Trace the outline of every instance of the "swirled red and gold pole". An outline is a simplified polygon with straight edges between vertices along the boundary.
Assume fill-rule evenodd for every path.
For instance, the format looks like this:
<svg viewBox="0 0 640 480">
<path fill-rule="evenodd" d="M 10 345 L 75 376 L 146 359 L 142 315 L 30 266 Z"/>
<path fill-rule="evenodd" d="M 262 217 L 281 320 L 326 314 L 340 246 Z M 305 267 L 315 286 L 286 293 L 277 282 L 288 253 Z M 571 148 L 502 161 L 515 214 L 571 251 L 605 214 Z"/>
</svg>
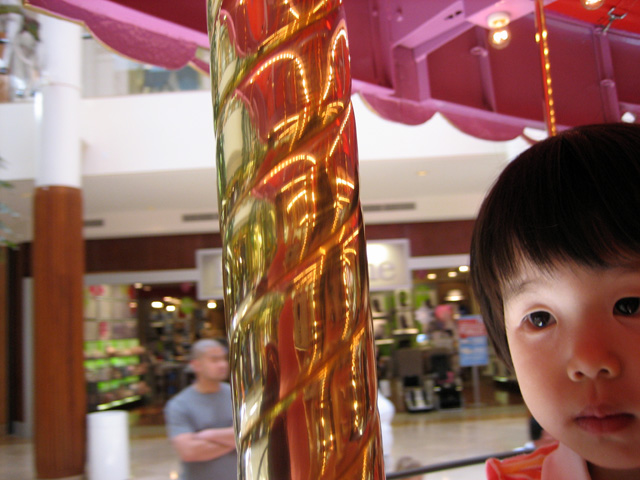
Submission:
<svg viewBox="0 0 640 480">
<path fill-rule="evenodd" d="M 369 306 L 366 252 L 359 196 L 355 126 L 352 108 L 348 41 L 341 1 L 241 0 L 208 0 L 213 106 L 217 145 L 219 207 L 224 256 L 225 304 L 229 326 L 232 379 L 240 479 L 384 479 L 376 390 L 375 363 Z"/>
</svg>

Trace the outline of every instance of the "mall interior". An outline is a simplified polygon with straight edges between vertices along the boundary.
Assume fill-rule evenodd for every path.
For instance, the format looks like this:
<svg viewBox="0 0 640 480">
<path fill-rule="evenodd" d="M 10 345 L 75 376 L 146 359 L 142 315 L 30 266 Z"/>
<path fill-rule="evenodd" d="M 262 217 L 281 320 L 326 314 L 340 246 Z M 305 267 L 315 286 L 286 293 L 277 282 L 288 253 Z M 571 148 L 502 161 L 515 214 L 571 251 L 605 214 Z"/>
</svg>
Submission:
<svg viewBox="0 0 640 480">
<path fill-rule="evenodd" d="M 123 56 L 94 37 L 90 30 L 76 24 L 72 33 L 80 38 L 77 62 L 81 83 L 76 141 L 81 142 L 82 238 L 81 336 L 84 415 L 115 411 L 127 412 L 124 454 L 133 480 L 178 479 L 179 462 L 165 432 L 163 410 L 167 401 L 194 379 L 188 368 L 190 346 L 199 338 L 214 338 L 226 343 L 229 325 L 225 310 L 222 275 L 223 241 L 219 225 L 210 77 L 191 64 L 172 71 Z M 366 235 L 371 313 L 379 391 L 393 406 L 390 435 L 385 441 L 385 470 L 390 473 L 517 450 L 530 443 L 529 416 L 514 376 L 497 359 L 483 329 L 479 309 L 469 285 L 469 247 L 475 215 L 485 193 L 502 168 L 536 138 L 545 137 L 544 125 L 533 123 L 524 136 L 493 142 L 463 133 L 438 112 L 427 122 L 410 126 L 383 119 L 356 93 L 352 99 L 356 119 L 361 201 Z M 0 215 L 3 224 L 0 276 L 0 478 L 11 480 L 52 477 L 39 477 L 33 436 L 39 427 L 33 412 L 44 386 L 63 381 L 69 373 L 58 365 L 46 381 L 36 380 L 38 341 L 37 300 L 33 285 L 43 256 L 36 246 L 38 235 L 51 240 L 34 211 L 37 187 L 57 185 L 55 175 L 38 161 L 47 135 L 42 135 L 42 85 L 38 63 L 50 40 L 44 34 L 37 38 L 15 25 L 52 22 L 35 13 L 5 14 L 0 9 L 0 38 L 5 38 L 0 77 L 0 179 Z M 478 463 L 405 478 L 462 480 L 483 477 L 484 466 Z M 43 347 L 49 352 L 65 347 L 54 342 Z M 49 130 L 65 135 L 58 124 Z M 56 311 L 47 318 L 56 322 Z"/>
</svg>

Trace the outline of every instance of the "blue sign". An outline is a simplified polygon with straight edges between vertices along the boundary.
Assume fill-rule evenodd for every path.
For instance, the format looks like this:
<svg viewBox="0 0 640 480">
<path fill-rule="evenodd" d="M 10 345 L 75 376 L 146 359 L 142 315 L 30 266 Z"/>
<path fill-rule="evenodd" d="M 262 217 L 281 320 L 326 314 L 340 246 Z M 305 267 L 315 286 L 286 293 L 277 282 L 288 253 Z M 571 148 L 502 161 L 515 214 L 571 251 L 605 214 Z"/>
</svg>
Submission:
<svg viewBox="0 0 640 480">
<path fill-rule="evenodd" d="M 457 321 L 459 333 L 459 341 L 460 367 L 488 365 L 489 361 L 488 341 L 484 325 L 480 316 L 477 315 L 461 316 Z"/>
</svg>

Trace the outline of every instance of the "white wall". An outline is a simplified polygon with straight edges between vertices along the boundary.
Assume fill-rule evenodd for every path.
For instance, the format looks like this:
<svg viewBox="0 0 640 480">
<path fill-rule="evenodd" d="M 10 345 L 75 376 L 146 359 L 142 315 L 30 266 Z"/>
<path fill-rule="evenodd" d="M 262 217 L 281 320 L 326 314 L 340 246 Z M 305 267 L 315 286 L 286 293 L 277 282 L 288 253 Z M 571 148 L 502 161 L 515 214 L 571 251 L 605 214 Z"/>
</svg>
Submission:
<svg viewBox="0 0 640 480">
<path fill-rule="evenodd" d="M 210 91 L 193 91 L 165 94 L 153 94 L 87 99 L 82 100 L 81 137 L 84 143 L 83 174 L 88 175 L 108 175 L 141 172 L 206 168 L 214 164 L 215 146 Z M 356 119 L 360 162 L 412 158 L 493 154 L 511 155 L 524 147 L 524 141 L 490 142 L 460 133 L 441 116 L 436 114 L 428 123 L 417 126 L 407 126 L 382 119 L 365 106 L 359 96 L 354 96 L 353 102 Z M 33 102 L 0 104 L 0 155 L 7 161 L 1 175 L 4 179 L 13 180 L 34 178 L 37 137 Z"/>
<path fill-rule="evenodd" d="M 210 92 L 205 90 L 83 99 L 81 107 L 82 170 L 85 201 L 84 219 L 104 219 L 104 227 L 85 229 L 85 238 L 99 238 L 218 231 L 217 221 L 185 224 L 182 220 L 182 214 L 217 212 L 215 177 L 215 143 Z M 365 223 L 378 223 L 430 221 L 473 218 L 488 186 L 510 158 L 527 146 L 523 141 L 489 142 L 463 134 L 437 114 L 427 123 L 417 126 L 408 126 L 384 120 L 368 108 L 358 95 L 353 100 L 356 121 L 360 169 L 361 202 L 365 204 L 415 201 L 416 210 L 365 212 Z M 31 197 L 38 144 L 34 103 L 0 104 L 0 155 L 5 161 L 0 177 L 16 184 L 11 192 L 0 191 L 0 201 L 9 205 L 20 213 L 19 219 L 8 219 L 19 243 L 32 238 Z M 417 178 L 416 170 L 430 170 L 430 177 Z"/>
<path fill-rule="evenodd" d="M 169 94 L 153 94 L 91 99 L 82 100 L 81 123 L 81 136 L 83 143 L 83 175 L 107 175 L 169 170 L 197 169 L 213 165 L 215 153 L 210 93 L 203 91 Z M 1 177 L 8 180 L 30 179 L 35 177 L 35 159 L 37 152 L 37 138 L 34 103 L 0 104 L 0 155 L 7 161 Z"/>
</svg>

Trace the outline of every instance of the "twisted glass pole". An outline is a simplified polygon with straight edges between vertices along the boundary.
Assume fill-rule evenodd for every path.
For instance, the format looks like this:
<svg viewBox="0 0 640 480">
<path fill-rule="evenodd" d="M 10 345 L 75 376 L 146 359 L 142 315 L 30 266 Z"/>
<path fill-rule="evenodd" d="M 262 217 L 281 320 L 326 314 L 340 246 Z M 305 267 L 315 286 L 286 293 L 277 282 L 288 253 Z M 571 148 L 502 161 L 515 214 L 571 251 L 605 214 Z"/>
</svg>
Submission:
<svg viewBox="0 0 640 480">
<path fill-rule="evenodd" d="M 239 477 L 245 479 L 384 479 L 379 423 L 373 338 L 369 307 L 366 252 L 359 196 L 355 126 L 352 108 L 348 43 L 341 1 L 241 0 L 208 0 L 213 105 L 216 136 L 220 220 L 224 257 L 225 307 L 228 321 L 235 423 L 238 439 Z"/>
</svg>

